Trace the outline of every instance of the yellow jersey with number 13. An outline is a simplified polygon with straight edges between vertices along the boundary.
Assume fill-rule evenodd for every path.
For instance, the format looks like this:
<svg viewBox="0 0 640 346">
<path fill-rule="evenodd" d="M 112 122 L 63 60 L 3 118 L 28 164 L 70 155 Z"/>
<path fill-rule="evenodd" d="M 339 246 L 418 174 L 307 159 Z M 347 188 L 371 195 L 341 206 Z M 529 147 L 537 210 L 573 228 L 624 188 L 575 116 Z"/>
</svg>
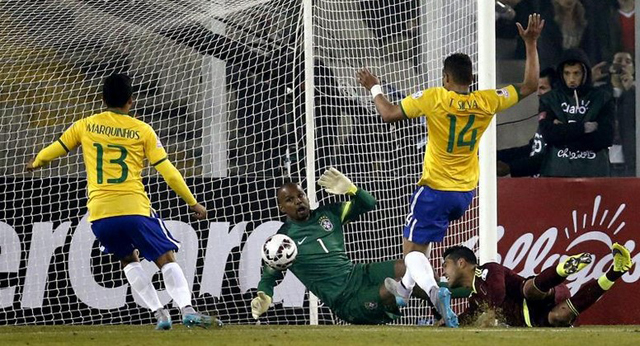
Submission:
<svg viewBox="0 0 640 346">
<path fill-rule="evenodd" d="M 519 92 L 512 84 L 502 89 L 482 90 L 464 94 L 449 91 L 443 87 L 430 88 L 407 97 L 401 101 L 401 107 L 405 116 L 409 118 L 425 116 L 427 121 L 428 142 L 425 152 L 422 176 L 417 185 L 426 185 L 435 190 L 450 191 L 471 191 L 477 186 L 479 175 L 478 152 L 479 140 L 493 118 L 494 114 L 514 105 L 519 101 Z"/>
<path fill-rule="evenodd" d="M 128 115 L 110 111 L 106 111 L 77 121 L 63 133 L 59 140 L 64 149 L 68 152 L 81 145 L 87 174 L 89 220 L 92 221 L 103 218 L 122 215 L 150 215 L 150 202 L 143 185 L 141 174 L 144 167 L 144 158 L 148 159 L 150 164 L 155 166 L 167 159 L 167 154 L 153 129 L 147 124 Z"/>
</svg>

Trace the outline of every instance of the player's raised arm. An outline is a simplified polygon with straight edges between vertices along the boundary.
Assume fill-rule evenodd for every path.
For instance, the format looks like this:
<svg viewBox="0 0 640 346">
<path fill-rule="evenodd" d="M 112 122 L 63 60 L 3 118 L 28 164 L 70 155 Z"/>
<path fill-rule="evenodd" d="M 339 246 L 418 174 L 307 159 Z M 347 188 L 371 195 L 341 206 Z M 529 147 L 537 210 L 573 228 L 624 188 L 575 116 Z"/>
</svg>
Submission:
<svg viewBox="0 0 640 346">
<path fill-rule="evenodd" d="M 341 214 L 341 220 L 345 222 L 353 220 L 361 214 L 374 209 L 377 202 L 374 197 L 364 190 L 355 186 L 350 179 L 334 168 L 330 168 L 318 179 L 318 184 L 324 188 L 328 192 L 332 194 L 346 194 L 354 197 L 352 200 L 343 204 Z"/>
<path fill-rule="evenodd" d="M 369 72 L 367 68 L 364 68 L 357 72 L 357 79 L 360 84 L 371 92 L 375 105 L 384 122 L 394 122 L 406 119 L 400 105 L 395 105 L 388 101 L 382 92 L 382 88 L 377 77 Z"/>
<path fill-rule="evenodd" d="M 523 82 L 517 85 L 521 96 L 523 98 L 537 91 L 539 74 L 540 71 L 539 60 L 537 49 L 537 40 L 539 37 L 544 26 L 545 21 L 541 19 L 540 14 L 534 14 L 529 15 L 527 28 L 525 30 L 520 23 L 516 23 L 517 29 L 525 44 L 526 50 L 526 57 L 524 77 Z"/>
</svg>

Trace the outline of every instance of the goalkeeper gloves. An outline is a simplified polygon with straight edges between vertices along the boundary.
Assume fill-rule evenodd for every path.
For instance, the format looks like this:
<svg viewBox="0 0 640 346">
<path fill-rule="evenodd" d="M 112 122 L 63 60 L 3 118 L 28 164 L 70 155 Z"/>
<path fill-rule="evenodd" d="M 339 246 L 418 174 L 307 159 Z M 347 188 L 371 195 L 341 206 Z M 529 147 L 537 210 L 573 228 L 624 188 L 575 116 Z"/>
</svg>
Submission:
<svg viewBox="0 0 640 346">
<path fill-rule="evenodd" d="M 328 192 L 332 194 L 346 194 L 353 195 L 357 192 L 357 187 L 345 176 L 339 171 L 332 167 L 325 171 L 318 181 L 318 184 L 324 188 Z"/>
<path fill-rule="evenodd" d="M 266 312 L 269 308 L 272 302 L 272 298 L 262 291 L 257 291 L 257 297 L 251 301 L 251 310 L 253 318 L 257 320 L 259 316 Z"/>
</svg>

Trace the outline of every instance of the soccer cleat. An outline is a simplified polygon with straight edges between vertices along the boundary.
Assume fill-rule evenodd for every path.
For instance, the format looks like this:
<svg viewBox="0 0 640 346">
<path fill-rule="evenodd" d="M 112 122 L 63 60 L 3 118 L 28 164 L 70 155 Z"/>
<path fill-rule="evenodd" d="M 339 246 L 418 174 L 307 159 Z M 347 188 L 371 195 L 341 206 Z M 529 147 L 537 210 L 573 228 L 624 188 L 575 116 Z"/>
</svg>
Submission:
<svg viewBox="0 0 640 346">
<path fill-rule="evenodd" d="M 213 326 L 219 328 L 221 328 L 223 326 L 223 322 L 218 318 L 217 317 L 213 317 Z"/>
<path fill-rule="evenodd" d="M 208 328 L 214 324 L 215 324 L 215 327 L 222 327 L 222 322 L 218 318 L 212 317 L 198 312 L 191 306 L 187 306 L 182 309 L 183 320 L 182 321 L 185 326 L 189 328 L 193 327 L 197 327 Z"/>
<path fill-rule="evenodd" d="M 155 316 L 157 321 L 156 328 L 154 329 L 159 330 L 170 330 L 172 327 L 172 323 L 171 318 L 169 314 L 165 309 L 161 308 L 154 313 Z"/>
<path fill-rule="evenodd" d="M 627 272 L 633 265 L 630 254 L 628 249 L 617 243 L 612 244 L 613 264 L 613 270 L 617 272 Z"/>
<path fill-rule="evenodd" d="M 559 275 L 563 276 L 567 276 L 576 273 L 584 268 L 592 262 L 592 254 L 584 252 L 586 253 L 583 253 L 567 257 L 563 262 L 559 263 L 556 269 Z"/>
<path fill-rule="evenodd" d="M 403 286 L 402 287 L 402 283 L 392 278 L 388 277 L 389 278 L 385 278 L 384 283 L 385 288 L 392 294 L 396 297 L 399 298 L 403 299 L 404 301 L 408 300 L 411 294 L 411 292 Z M 403 292 L 407 292 L 405 294 L 401 293 Z"/>
<path fill-rule="evenodd" d="M 406 307 L 407 305 L 406 300 L 400 297 L 395 296 L 396 304 L 399 307 Z"/>
<path fill-rule="evenodd" d="M 457 328 L 459 325 L 458 318 L 454 311 L 451 308 L 451 292 L 445 287 L 439 287 L 436 300 L 433 304 L 438 312 L 443 318 L 446 326 L 452 328 Z"/>
<path fill-rule="evenodd" d="M 183 323 L 187 328 L 195 327 L 209 328 L 212 324 L 212 317 L 210 316 L 199 313 L 191 313 L 183 315 Z"/>
</svg>

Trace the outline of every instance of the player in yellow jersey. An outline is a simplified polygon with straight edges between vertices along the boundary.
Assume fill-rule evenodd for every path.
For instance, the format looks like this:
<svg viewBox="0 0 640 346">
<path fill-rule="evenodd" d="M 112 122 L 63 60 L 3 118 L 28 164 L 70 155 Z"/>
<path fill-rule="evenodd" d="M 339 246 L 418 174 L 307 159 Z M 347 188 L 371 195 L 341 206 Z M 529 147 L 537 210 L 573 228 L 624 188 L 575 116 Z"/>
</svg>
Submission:
<svg viewBox="0 0 640 346">
<path fill-rule="evenodd" d="M 535 92 L 537 88 L 539 65 L 537 50 L 537 40 L 544 25 L 538 14 L 531 15 L 526 29 L 517 23 L 519 33 L 526 45 L 526 58 L 524 80 L 521 84 L 508 86 L 502 89 L 492 90 L 468 91 L 473 81 L 472 62 L 467 55 L 459 53 L 447 57 L 444 62 L 443 77 L 443 86 L 419 91 L 401 101 L 400 105 L 391 104 L 382 93 L 378 78 L 365 69 L 358 72 L 357 77 L 360 84 L 371 91 L 376 107 L 384 122 L 393 122 L 422 116 L 426 117 L 429 140 L 426 148 L 422 175 L 410 202 L 410 210 L 403 232 L 403 248 L 405 265 L 407 270 L 400 283 L 389 277 L 385 282 L 387 289 L 398 297 L 405 299 L 409 297 L 416 282 L 429 296 L 434 305 L 450 327 L 457 326 L 457 317 L 448 304 L 450 292 L 445 288 L 439 289 L 435 279 L 433 269 L 428 260 L 431 242 L 442 242 L 450 221 L 460 218 L 471 203 L 479 175 L 478 158 L 478 148 L 479 140 L 493 118 L 494 114 L 514 105 L 521 99 Z"/>
<path fill-rule="evenodd" d="M 165 286 L 169 294 L 181 309 L 184 325 L 189 326 L 211 326 L 211 317 L 196 312 L 191 305 L 191 294 L 183 272 L 174 259 L 180 243 L 173 238 L 161 219 L 154 212 L 144 188 L 141 175 L 145 158 L 163 177 L 169 186 L 187 203 L 197 219 L 206 219 L 207 210 L 196 201 L 180 173 L 167 158 L 167 154 L 151 126 L 128 115 L 133 102 L 133 91 L 130 77 L 123 74 L 114 74 L 106 78 L 103 87 L 103 99 L 107 107 L 105 111 L 77 121 L 67 129 L 57 141 L 40 151 L 36 157 L 28 162 L 25 170 L 32 171 L 82 145 L 88 184 L 88 209 L 92 230 L 106 253 L 111 253 L 120 260 L 126 277 L 132 288 L 155 314 L 157 321 L 156 329 L 171 329 L 171 319 L 169 313 L 162 306 L 152 283 L 140 264 L 139 253 L 146 259 L 155 262 L 162 272 Z"/>
</svg>

